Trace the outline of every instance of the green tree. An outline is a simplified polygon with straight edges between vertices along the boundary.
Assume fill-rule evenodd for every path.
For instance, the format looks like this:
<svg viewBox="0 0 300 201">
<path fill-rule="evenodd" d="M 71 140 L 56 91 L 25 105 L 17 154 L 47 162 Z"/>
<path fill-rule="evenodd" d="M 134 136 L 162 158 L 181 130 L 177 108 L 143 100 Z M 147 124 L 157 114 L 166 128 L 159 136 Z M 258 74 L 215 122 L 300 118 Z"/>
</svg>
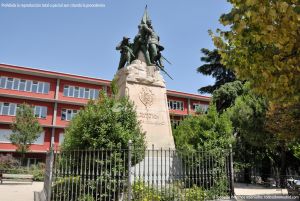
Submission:
<svg viewBox="0 0 300 201">
<path fill-rule="evenodd" d="M 183 159 L 184 167 L 188 169 L 184 170 L 190 172 L 198 171 L 200 168 L 209 164 L 209 168 L 206 170 L 208 176 L 204 178 L 203 183 L 197 183 L 194 178 L 191 177 L 182 181 L 188 185 L 195 185 L 201 186 L 206 182 L 213 185 L 209 187 L 202 186 L 215 195 L 213 196 L 222 195 L 228 192 L 228 179 L 226 178 L 226 174 L 222 167 L 226 167 L 226 162 L 225 158 L 229 156 L 229 147 L 234 141 L 232 133 L 233 130 L 231 122 L 229 118 L 226 114 L 218 114 L 218 113 L 214 105 L 211 105 L 208 110 L 207 114 L 186 117 L 174 131 L 175 144 L 179 154 L 184 155 Z M 213 176 L 218 173 L 217 177 Z"/>
<path fill-rule="evenodd" d="M 201 61 L 206 63 L 201 66 L 197 68 L 197 72 L 198 72 L 204 75 L 209 75 L 216 79 L 214 85 L 210 85 L 203 87 L 201 87 L 198 91 L 201 93 L 212 93 L 221 86 L 226 83 L 229 82 L 236 80 L 235 74 L 221 63 L 221 55 L 217 52 L 219 51 L 215 49 L 211 51 L 205 48 L 201 48 L 201 52 L 205 55 L 201 57 Z"/>
<path fill-rule="evenodd" d="M 127 149 L 129 140 L 131 140 L 133 145 L 142 149 L 145 148 L 144 136 L 139 123 L 137 120 L 135 109 L 133 104 L 126 98 L 117 99 L 108 97 L 106 94 L 101 94 L 100 99 L 88 103 L 83 110 L 80 110 L 78 114 L 73 118 L 65 132 L 65 138 L 62 146 L 63 150 L 88 149 Z"/>
<path fill-rule="evenodd" d="M 54 197 L 62 197 L 68 199 L 71 191 L 74 187 L 78 188 L 76 195 L 73 191 L 72 200 L 80 195 L 86 199 L 89 197 L 98 197 L 98 200 L 118 199 L 118 193 L 126 189 L 123 178 L 128 174 L 128 159 L 134 165 L 141 161 L 144 157 L 145 151 L 145 136 L 138 121 L 134 105 L 127 97 L 117 99 L 114 94 L 109 98 L 105 93 L 101 93 L 99 99 L 89 101 L 87 105 L 74 116 L 70 123 L 69 127 L 65 131 L 65 138 L 62 147 L 62 157 L 57 163 L 63 167 L 68 163 L 68 169 L 85 172 L 94 171 L 93 167 L 100 167 L 101 170 L 99 174 L 78 176 L 76 175 L 69 175 L 69 177 L 62 176 L 63 178 L 56 181 L 54 187 Z M 132 141 L 133 150 L 130 158 L 128 158 L 128 142 Z M 61 182 L 73 184 L 71 185 L 65 185 L 65 189 L 60 188 Z M 83 170 L 81 164 L 92 164 Z M 72 162 L 65 162 L 71 158 L 75 158 Z M 95 188 L 98 188 L 99 195 L 96 194 Z M 112 87 L 114 93 L 117 92 L 116 88 Z M 79 154 L 75 157 L 73 156 L 74 152 Z M 121 172 L 124 176 L 119 176 Z M 118 183 L 119 187 L 115 188 Z M 78 152 L 75 150 L 83 150 Z"/>
<path fill-rule="evenodd" d="M 224 110 L 228 108 L 234 104 L 236 98 L 244 93 L 245 89 L 242 82 L 237 80 L 232 82 L 226 83 L 225 84 L 221 86 L 213 92 L 213 103 L 216 105 L 217 111 L 222 113 Z"/>
<path fill-rule="evenodd" d="M 230 12 L 221 16 L 220 20 L 221 24 L 231 26 L 224 31 L 217 30 L 217 35 L 213 36 L 214 42 L 219 51 L 222 56 L 222 63 L 234 71 L 239 79 L 248 80 L 255 91 L 263 95 L 273 102 L 278 103 L 292 104 L 299 102 L 300 98 L 300 7 L 299 0 L 227 0 L 232 4 L 232 8 Z"/>
<path fill-rule="evenodd" d="M 206 149 L 206 150 L 218 148 L 223 149 L 228 148 L 230 144 L 234 141 L 232 134 L 233 128 L 231 122 L 229 118 L 226 114 L 218 114 L 216 109 L 214 105 L 211 105 L 208 110 L 207 114 L 198 115 L 194 116 L 190 116 L 184 119 L 180 124 L 174 131 L 174 136 L 177 149 L 185 150 L 190 151 L 196 151 L 200 149 Z"/>
<path fill-rule="evenodd" d="M 25 153 L 29 150 L 30 145 L 38 138 L 43 130 L 37 119 L 34 114 L 33 108 L 30 106 L 24 103 L 25 104 L 21 104 L 17 110 L 16 117 L 13 122 L 11 126 L 12 132 L 14 132 L 10 135 L 9 139 L 12 143 L 13 144 L 17 146 L 17 151 L 21 153 L 23 159 L 23 161 L 25 157 Z"/>
</svg>

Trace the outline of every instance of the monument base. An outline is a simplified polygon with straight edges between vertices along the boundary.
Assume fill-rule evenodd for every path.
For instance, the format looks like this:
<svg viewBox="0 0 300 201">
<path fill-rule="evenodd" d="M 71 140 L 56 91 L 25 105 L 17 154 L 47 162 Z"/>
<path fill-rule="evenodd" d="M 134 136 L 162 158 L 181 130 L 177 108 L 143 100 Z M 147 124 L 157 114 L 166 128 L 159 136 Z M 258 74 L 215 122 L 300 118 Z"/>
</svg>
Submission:
<svg viewBox="0 0 300 201">
<path fill-rule="evenodd" d="M 147 66 L 145 62 L 139 60 L 135 60 L 129 65 L 119 70 L 115 76 L 119 90 L 118 97 L 128 96 L 130 100 L 134 102 L 136 109 L 138 120 L 140 121 L 142 129 L 146 134 L 146 144 L 148 149 L 152 148 L 153 144 L 155 148 L 169 149 L 168 148 L 174 149 L 175 147 L 170 121 L 169 112 L 167 102 L 167 94 L 164 80 L 156 66 Z"/>
</svg>

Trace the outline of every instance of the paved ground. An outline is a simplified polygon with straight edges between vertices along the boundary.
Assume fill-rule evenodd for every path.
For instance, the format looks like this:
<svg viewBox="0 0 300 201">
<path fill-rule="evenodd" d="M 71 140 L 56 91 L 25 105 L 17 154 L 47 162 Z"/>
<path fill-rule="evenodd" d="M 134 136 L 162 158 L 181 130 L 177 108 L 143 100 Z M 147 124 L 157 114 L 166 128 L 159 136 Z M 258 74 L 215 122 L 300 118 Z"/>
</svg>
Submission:
<svg viewBox="0 0 300 201">
<path fill-rule="evenodd" d="M 289 197 L 287 197 L 287 189 L 267 188 L 257 185 L 250 185 L 235 183 L 235 192 L 237 196 L 238 201 L 250 200 L 261 201 L 271 200 L 282 201 L 290 201 L 293 200 Z M 43 187 L 43 182 L 33 182 L 32 184 L 16 183 L 9 183 L 5 182 L 4 184 L 0 184 L 0 201 L 33 201 L 34 197 L 34 191 L 41 191 Z"/>
<path fill-rule="evenodd" d="M 41 191 L 43 187 L 43 182 L 33 182 L 32 184 L 28 183 L 11 183 L 5 182 L 2 184 L 0 184 L 0 200 L 3 201 L 33 201 L 34 199 L 34 191 Z"/>
<path fill-rule="evenodd" d="M 290 201 L 295 200 L 288 196 L 288 194 L 287 189 L 273 188 L 269 188 L 258 185 L 235 183 L 235 193 L 237 197 L 236 197 L 238 201 L 245 200 L 265 201 L 267 200 L 286 201 Z"/>
</svg>

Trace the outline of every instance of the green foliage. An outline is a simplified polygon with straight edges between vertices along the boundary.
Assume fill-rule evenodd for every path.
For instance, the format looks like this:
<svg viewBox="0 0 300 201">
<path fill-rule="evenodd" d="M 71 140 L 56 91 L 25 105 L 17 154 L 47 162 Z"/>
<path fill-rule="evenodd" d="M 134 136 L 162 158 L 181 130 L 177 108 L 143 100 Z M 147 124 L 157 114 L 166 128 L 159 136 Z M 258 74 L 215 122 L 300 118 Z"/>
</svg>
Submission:
<svg viewBox="0 0 300 201">
<path fill-rule="evenodd" d="M 32 174 L 33 176 L 33 180 L 36 181 L 43 181 L 44 179 L 45 168 L 45 164 L 43 163 L 37 163 L 39 164 L 30 166 L 29 170 L 29 174 Z"/>
<path fill-rule="evenodd" d="M 232 4 L 232 8 L 230 12 L 221 16 L 220 21 L 223 25 L 228 26 L 229 30 L 224 31 L 216 30 L 219 34 L 213 37 L 214 42 L 222 57 L 222 63 L 234 71 L 239 79 L 248 80 L 255 91 L 265 96 L 271 101 L 275 103 L 282 103 L 286 104 L 299 102 L 300 98 L 300 81 L 299 77 L 300 71 L 300 25 L 299 0 L 283 0 L 279 1 L 261 0 L 228 0 Z"/>
<path fill-rule="evenodd" d="M 72 120 L 68 128 L 66 129 L 64 142 L 62 146 L 63 150 L 88 149 L 127 149 L 129 140 L 132 141 L 133 146 L 138 147 L 142 150 L 145 149 L 144 134 L 141 130 L 139 122 L 137 120 L 136 113 L 133 104 L 126 98 L 117 99 L 111 98 L 102 93 L 100 99 L 95 101 L 90 101 L 85 108 L 78 113 Z"/>
<path fill-rule="evenodd" d="M 81 182 L 80 181 L 80 176 L 68 176 L 70 177 L 58 178 L 57 178 L 52 187 L 53 191 L 53 192 L 51 195 L 52 200 L 59 200 L 57 199 L 66 200 L 77 200 L 74 198 L 78 198 L 78 195 L 71 192 L 80 192 L 83 187 Z M 80 197 L 83 199 L 84 199 L 84 197 Z"/>
<path fill-rule="evenodd" d="M 1 154 L 0 157 L 0 170 L 9 169 L 16 168 L 14 167 L 19 167 L 20 165 L 19 161 L 16 159 L 10 154 L 5 155 Z"/>
<path fill-rule="evenodd" d="M 293 104 L 285 105 L 275 104 L 271 104 L 268 111 L 266 121 L 266 128 L 269 132 L 274 133 L 275 133 L 278 138 L 279 139 L 286 142 L 292 142 L 292 143 L 298 140 L 300 136 L 300 103 L 297 103 Z"/>
<path fill-rule="evenodd" d="M 199 201 L 206 200 L 207 196 L 207 194 L 202 188 L 195 186 L 194 186 L 191 188 L 186 190 L 186 194 L 185 199 L 191 201 Z"/>
<path fill-rule="evenodd" d="M 98 192 L 98 200 L 115 199 L 119 196 L 116 191 L 121 192 L 123 189 L 123 182 L 115 176 L 121 172 L 127 175 L 128 173 L 127 166 L 128 160 L 132 161 L 133 166 L 144 158 L 145 148 L 144 134 L 141 129 L 140 125 L 138 121 L 133 103 L 126 97 L 118 99 L 114 96 L 109 98 L 106 94 L 102 93 L 99 99 L 88 103 L 83 110 L 80 110 L 78 114 L 73 118 L 65 132 L 65 139 L 62 145 L 62 154 L 57 163 L 57 167 L 63 166 L 67 163 L 71 170 L 77 170 L 86 172 L 93 171 L 91 167 L 95 166 L 100 167 L 100 173 L 87 179 L 83 178 L 78 178 L 85 181 L 85 186 L 78 187 L 77 195 L 86 192 L 90 192 L 90 197 L 85 195 L 79 199 L 88 201 L 97 196 L 96 193 Z M 57 188 L 55 192 L 56 196 L 64 196 L 71 189 L 67 188 L 62 190 L 58 187 L 64 185 L 57 180 Z M 132 141 L 132 146 L 137 148 L 132 149 L 132 158 L 128 159 L 128 141 Z M 94 155 L 90 156 L 90 151 L 95 149 L 100 151 L 100 156 Z M 82 171 L 80 164 L 88 164 L 93 164 Z M 74 176 L 69 178 L 61 178 L 61 182 L 65 182 L 70 180 L 74 180 Z M 84 150 L 75 152 L 77 154 L 84 153 L 80 155 L 73 156 L 74 150 Z M 70 156 L 75 159 L 70 162 Z M 120 190 L 115 187 L 118 183 Z M 113 87 L 113 93 L 117 93 Z M 77 182 L 77 179 L 71 182 Z M 73 196 L 79 196 L 74 194 Z"/>
<path fill-rule="evenodd" d="M 219 89 L 216 89 L 213 94 L 213 102 L 216 106 L 218 112 L 222 112 L 234 104 L 236 98 L 246 92 L 242 82 L 240 81 L 235 81 L 233 82 L 227 83 L 219 87 Z"/>
<path fill-rule="evenodd" d="M 21 104 L 17 110 L 16 118 L 15 119 L 12 125 L 11 124 L 12 133 L 9 138 L 12 143 L 13 144 L 17 146 L 17 151 L 18 151 L 24 155 L 28 150 L 30 145 L 38 138 L 40 134 L 43 130 L 34 114 L 32 107 L 26 104 Z"/>
<path fill-rule="evenodd" d="M 213 200 L 221 196 L 227 196 L 228 194 L 227 189 L 228 191 L 227 181 L 223 179 L 211 188 L 206 190 L 201 187 L 194 185 L 188 188 L 185 187 L 179 183 L 172 183 L 161 188 L 157 188 L 154 186 L 148 186 L 146 182 L 141 181 L 137 181 L 132 185 L 133 200 L 138 201 L 177 201 L 181 200 L 196 201 L 209 200 Z"/>
<path fill-rule="evenodd" d="M 265 130 L 266 113 L 268 108 L 268 104 L 265 99 L 256 95 L 252 92 L 248 91 L 248 92 L 244 94 L 237 97 L 232 107 L 228 108 L 226 112 L 230 118 L 232 122 L 236 132 L 245 140 L 250 144 L 257 147 L 260 146 L 265 146 L 268 142 L 270 146 L 270 141 L 261 140 L 262 138 L 271 140 L 272 135 Z M 247 86 L 244 87 L 247 88 Z"/>
<path fill-rule="evenodd" d="M 33 180 L 36 181 L 43 181 L 44 179 L 45 165 L 44 163 L 40 163 L 36 165 L 31 165 L 30 167 L 26 167 L 20 166 L 20 162 L 9 154 L 5 155 L 0 155 L 0 170 L 3 171 L 8 174 L 26 174 L 33 175 Z"/>
<path fill-rule="evenodd" d="M 233 143 L 232 130 L 233 129 L 230 120 L 226 114 L 219 115 L 216 110 L 215 106 L 211 105 L 208 110 L 208 113 L 206 114 L 194 116 L 190 116 L 184 119 L 180 124 L 174 131 L 174 136 L 177 149 L 189 151 L 194 152 L 200 149 L 211 150 L 217 148 L 221 149 L 228 148 L 231 143 Z"/>
<path fill-rule="evenodd" d="M 145 183 L 141 181 L 138 181 L 134 183 L 132 187 L 133 199 L 137 201 L 161 201 L 162 199 L 162 198 L 159 191 L 158 192 L 155 188 L 145 185 Z"/>
<path fill-rule="evenodd" d="M 94 197 L 91 195 L 85 195 L 81 196 L 78 200 L 79 201 L 95 201 Z"/>
<path fill-rule="evenodd" d="M 227 68 L 222 64 L 221 63 L 221 57 L 217 50 L 215 49 L 211 51 L 207 49 L 203 48 L 202 47 L 201 51 L 205 56 L 201 57 L 201 61 L 205 62 L 206 63 L 197 68 L 197 73 L 198 72 L 204 75 L 209 75 L 216 79 L 214 85 L 210 85 L 203 87 L 201 87 L 198 91 L 201 93 L 213 93 L 213 92 L 224 84 L 230 82 L 235 81 L 235 76 L 233 72 Z"/>
<path fill-rule="evenodd" d="M 207 187 L 206 191 L 211 191 L 220 183 L 222 179 L 221 175 L 225 176 L 225 171 L 220 167 L 224 167 L 226 164 L 225 158 L 229 156 L 229 147 L 234 141 L 233 134 L 233 128 L 230 120 L 227 114 L 218 114 L 215 106 L 210 104 L 207 114 L 192 116 L 185 118 L 174 131 L 175 144 L 181 155 L 186 160 L 182 160 L 183 165 L 186 169 L 185 171 L 193 172 L 199 170 L 203 165 L 210 164 L 206 174 L 213 175 L 217 174 L 221 177 L 207 177 L 204 182 L 210 183 L 213 187 Z M 199 186 L 200 184 L 192 178 L 186 178 L 184 181 L 184 185 L 188 186 L 192 185 Z M 189 191 L 192 198 L 195 193 L 193 189 Z M 198 195 L 202 193 L 197 191 L 198 192 L 194 195 Z M 221 193 L 222 189 L 218 188 Z M 192 156 L 193 160 L 189 160 Z M 220 194 L 215 194 L 216 196 Z"/>
<path fill-rule="evenodd" d="M 300 160 L 300 143 L 295 143 L 290 146 L 290 150 L 292 151 L 293 156 Z"/>
</svg>

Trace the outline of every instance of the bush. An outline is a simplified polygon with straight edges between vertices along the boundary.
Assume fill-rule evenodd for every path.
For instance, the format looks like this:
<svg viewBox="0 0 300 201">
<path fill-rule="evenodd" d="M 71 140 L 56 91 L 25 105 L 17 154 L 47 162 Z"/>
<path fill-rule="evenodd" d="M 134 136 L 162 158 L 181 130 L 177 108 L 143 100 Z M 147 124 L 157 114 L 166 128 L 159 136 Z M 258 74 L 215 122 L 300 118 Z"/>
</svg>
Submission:
<svg viewBox="0 0 300 201">
<path fill-rule="evenodd" d="M 80 180 L 80 176 L 75 176 L 77 177 L 71 177 L 57 178 L 52 187 L 52 200 L 77 200 L 75 199 L 78 195 L 73 192 L 80 192 L 81 188 L 82 188 Z M 83 201 L 84 199 L 84 197 L 80 197 L 82 198 Z"/>
<path fill-rule="evenodd" d="M 146 182 L 140 181 L 136 181 L 132 187 L 132 195 L 133 200 L 138 201 L 176 201 L 183 200 L 194 201 L 213 200 L 221 196 L 225 196 L 224 192 L 228 191 L 227 190 L 227 186 L 223 184 L 225 183 L 218 184 L 213 187 L 209 190 L 204 189 L 195 185 L 190 188 L 185 188 L 181 183 L 177 182 L 165 186 L 161 189 L 157 190 L 155 186 L 148 186 Z"/>
<path fill-rule="evenodd" d="M 207 194 L 202 188 L 195 186 L 193 186 L 193 187 L 186 190 L 185 200 L 192 201 L 201 201 L 206 199 L 207 198 Z"/>
<path fill-rule="evenodd" d="M 36 181 L 44 181 L 45 165 L 44 163 L 40 163 L 36 165 L 32 165 L 29 167 L 25 167 L 21 166 L 19 160 L 15 159 L 11 154 L 6 154 L 8 155 L 0 155 L 0 170 L 4 171 L 5 173 L 12 174 L 28 174 L 33 175 L 33 180 Z"/>
<path fill-rule="evenodd" d="M 97 196 L 98 200 L 115 198 L 117 192 L 114 188 L 117 183 L 124 183 L 116 175 L 121 172 L 128 176 L 127 164 L 130 159 L 132 162 L 132 166 L 136 164 L 144 158 L 145 148 L 144 134 L 139 124 L 133 103 L 126 97 L 118 99 L 113 97 L 109 97 L 102 92 L 100 98 L 94 101 L 91 101 L 73 118 L 65 132 L 65 137 L 60 155 L 61 157 L 57 162 L 56 167 L 59 171 L 60 167 L 67 168 L 72 174 L 67 176 L 75 176 L 75 170 L 82 172 L 81 179 L 85 181 L 86 186 L 82 186 L 83 192 L 90 192 L 94 195 L 88 194 L 94 198 Z M 128 153 L 128 141 L 132 141 L 132 146 L 139 148 L 132 150 L 132 158 L 128 159 Z M 101 167 L 101 173 L 90 176 L 87 172 L 93 171 L 92 166 Z M 100 156 L 89 155 L 91 150 L 96 150 L 101 152 Z M 61 196 L 70 189 L 63 189 L 61 193 L 58 188 L 55 193 Z M 84 163 L 94 164 L 83 169 L 79 164 Z M 81 150 L 75 154 L 84 153 L 83 155 L 74 155 L 74 150 Z M 100 183 L 100 187 L 95 192 L 96 184 Z M 91 200 L 91 197 L 83 197 L 80 199 Z M 96 195 L 97 192 L 103 197 L 101 198 Z M 65 175 L 56 175 L 59 177 Z"/>
<path fill-rule="evenodd" d="M 10 154 L 4 155 L 1 154 L 0 157 L 0 170 L 6 169 L 10 169 L 15 168 L 20 166 L 20 162 L 16 159 Z"/>
<path fill-rule="evenodd" d="M 145 185 L 146 184 L 142 181 L 138 181 L 134 183 L 132 187 L 133 199 L 133 200 L 138 201 L 160 201 L 162 200 L 161 193 L 152 187 Z"/>
<path fill-rule="evenodd" d="M 42 181 L 44 180 L 45 168 L 45 164 L 43 163 L 37 163 L 39 164 L 30 166 L 29 170 L 29 174 L 32 174 L 33 176 L 33 180 L 36 181 Z"/>
</svg>

